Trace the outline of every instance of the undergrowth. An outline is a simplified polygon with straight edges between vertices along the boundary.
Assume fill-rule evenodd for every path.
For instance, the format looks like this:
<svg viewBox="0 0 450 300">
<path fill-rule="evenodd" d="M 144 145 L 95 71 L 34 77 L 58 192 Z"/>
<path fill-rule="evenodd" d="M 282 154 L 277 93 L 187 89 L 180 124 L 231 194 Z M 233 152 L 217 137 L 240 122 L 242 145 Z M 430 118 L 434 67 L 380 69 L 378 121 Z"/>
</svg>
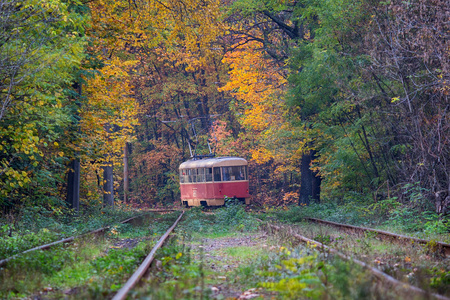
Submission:
<svg viewBox="0 0 450 300">
<path fill-rule="evenodd" d="M 372 203 L 365 201 L 354 201 L 338 204 L 334 202 L 314 203 L 308 205 L 292 206 L 284 209 L 276 210 L 269 210 L 269 215 L 274 215 L 278 220 L 288 223 L 297 223 L 302 221 L 306 218 L 317 218 L 340 223 L 379 228 L 417 235 L 426 238 L 440 238 L 446 241 L 446 237 L 450 231 L 450 216 L 441 216 L 430 210 L 425 210 L 420 207 L 409 204 L 403 204 L 392 198 Z"/>
<path fill-rule="evenodd" d="M 65 211 L 57 209 L 52 210 L 38 206 L 33 207 L 26 207 L 17 215 L 8 215 L 0 217 L 0 259 L 5 258 L 37 246 L 52 242 L 66 237 L 75 236 L 103 227 L 127 218 L 138 213 L 131 211 L 125 211 L 96 208 L 91 208 L 80 211 L 78 215 Z"/>
<path fill-rule="evenodd" d="M 191 249 L 188 245 L 191 237 L 181 234 L 177 234 L 158 252 L 150 274 L 144 281 L 141 288 L 131 292 L 130 296 L 134 298 L 157 299 L 211 299 L 212 291 L 206 287 L 206 273 L 202 261 L 195 261 L 192 256 Z"/>
<path fill-rule="evenodd" d="M 252 215 L 245 212 L 244 205 L 238 201 L 231 198 L 226 198 L 225 206 L 214 210 L 215 214 L 204 214 L 202 207 L 194 207 L 187 211 L 183 220 L 183 226 L 189 231 L 195 233 L 208 234 L 212 234 L 216 235 L 221 233 L 234 232 L 247 232 L 254 231 L 259 225 L 257 221 Z"/>
<path fill-rule="evenodd" d="M 399 299 L 399 295 L 393 294 L 387 290 L 374 285 L 375 280 L 372 275 L 357 265 L 311 248 L 301 246 L 293 248 L 280 247 L 278 251 L 269 253 L 268 256 L 262 256 L 254 259 L 251 263 L 240 266 L 235 272 L 233 277 L 235 282 L 246 282 L 248 286 L 258 287 L 261 289 L 275 293 L 271 295 L 271 299 Z"/>
<path fill-rule="evenodd" d="M 151 215 L 134 220 L 133 224 L 122 224 L 112 227 L 102 235 L 89 235 L 76 239 L 72 244 L 55 246 L 45 251 L 39 250 L 24 254 L 19 256 L 2 267 L 0 274 L 0 299 L 9 299 L 29 298 L 37 294 L 44 294 L 46 299 L 55 299 L 68 298 L 73 294 L 76 299 L 102 299 L 117 291 L 133 272 L 149 252 L 163 227 L 167 230 L 167 223 L 173 223 L 173 215 L 162 216 L 156 215 Z M 159 218 L 158 226 L 151 226 L 155 218 Z"/>
</svg>

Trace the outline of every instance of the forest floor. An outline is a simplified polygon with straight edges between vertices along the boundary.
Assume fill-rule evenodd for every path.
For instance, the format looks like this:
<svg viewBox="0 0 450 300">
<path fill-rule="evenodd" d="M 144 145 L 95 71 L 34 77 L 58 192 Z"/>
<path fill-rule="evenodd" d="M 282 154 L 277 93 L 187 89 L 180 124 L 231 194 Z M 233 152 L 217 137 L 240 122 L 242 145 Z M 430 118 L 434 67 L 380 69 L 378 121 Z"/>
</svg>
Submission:
<svg viewBox="0 0 450 300">
<path fill-rule="evenodd" d="M 262 232 L 246 234 L 237 232 L 229 236 L 213 238 L 203 237 L 198 238 L 196 242 L 190 243 L 194 254 L 194 259 L 199 262 L 203 263 L 205 269 L 210 275 L 211 281 L 208 288 L 210 288 L 214 298 L 218 299 L 222 298 L 229 299 L 250 299 L 258 297 L 267 296 L 268 292 L 261 289 L 257 286 L 249 287 L 243 282 L 239 282 L 236 277 L 240 266 L 244 264 L 250 264 L 253 259 L 262 252 L 275 251 L 276 247 L 268 240 L 268 236 Z"/>
<path fill-rule="evenodd" d="M 325 251 L 293 240 L 288 233 L 293 231 L 320 241 L 349 255 L 357 257 L 400 278 L 405 283 L 418 284 L 433 292 L 449 295 L 450 264 L 448 259 L 434 258 L 421 249 L 413 257 L 406 248 L 384 244 L 375 237 L 348 235 L 339 232 L 335 229 L 321 227 L 305 222 L 293 222 L 285 232 L 267 232 L 261 225 L 260 217 L 272 223 L 285 220 L 276 215 L 255 215 L 246 211 L 238 204 L 215 210 L 212 214 L 197 208 L 189 209 L 163 248 L 159 249 L 149 272 L 130 294 L 130 299 L 309 299 L 421 299 L 421 297 L 402 294 L 394 289 L 385 286 L 373 277 L 370 273 L 350 262 L 341 260 Z M 4 267 L 0 268 L 0 299 L 110 299 L 137 268 L 161 235 L 178 216 L 179 212 L 165 215 L 150 215 L 135 223 L 114 226 L 104 235 L 83 238 L 72 244 L 21 256 Z"/>
</svg>

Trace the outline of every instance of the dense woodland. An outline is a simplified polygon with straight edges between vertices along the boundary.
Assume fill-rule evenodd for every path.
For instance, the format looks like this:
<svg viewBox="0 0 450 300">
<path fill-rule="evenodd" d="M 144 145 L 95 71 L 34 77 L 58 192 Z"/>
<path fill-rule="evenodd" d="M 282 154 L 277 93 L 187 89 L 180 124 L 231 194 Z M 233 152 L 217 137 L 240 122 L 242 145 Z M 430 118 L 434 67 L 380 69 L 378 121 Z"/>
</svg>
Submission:
<svg viewBox="0 0 450 300">
<path fill-rule="evenodd" d="M 216 156 L 235 155 L 249 159 L 251 191 L 255 205 L 280 207 L 288 204 L 331 203 L 360 203 L 373 208 L 385 206 L 423 212 L 428 211 L 442 218 L 450 211 L 450 2 L 443 0 L 380 1 L 366 0 L 232 0 L 0 0 L 0 205 L 3 214 L 18 212 L 25 207 L 34 206 L 55 210 L 62 206 L 72 207 L 79 188 L 80 208 L 105 205 L 147 205 L 179 203 L 178 165 L 190 157 L 189 144 L 196 154 L 208 154 L 208 142 Z"/>
</svg>

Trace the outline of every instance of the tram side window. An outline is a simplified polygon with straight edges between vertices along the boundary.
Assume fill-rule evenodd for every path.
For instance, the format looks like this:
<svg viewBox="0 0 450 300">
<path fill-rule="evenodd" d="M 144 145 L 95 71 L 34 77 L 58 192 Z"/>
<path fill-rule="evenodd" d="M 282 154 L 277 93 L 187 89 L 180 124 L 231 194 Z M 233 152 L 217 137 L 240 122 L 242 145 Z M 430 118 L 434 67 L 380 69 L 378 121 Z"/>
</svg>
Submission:
<svg viewBox="0 0 450 300">
<path fill-rule="evenodd" d="M 206 182 L 211 182 L 212 180 L 213 175 L 212 174 L 212 168 L 205 168 L 205 178 Z"/>
<path fill-rule="evenodd" d="M 180 175 L 179 173 L 180 177 L 179 175 L 180 179 L 180 183 L 185 183 L 185 175 L 186 173 L 184 169 L 183 169 L 181 170 L 180 171 Z"/>
<path fill-rule="evenodd" d="M 205 182 L 205 170 L 204 168 L 201 168 L 197 169 L 197 182 Z"/>
<path fill-rule="evenodd" d="M 239 174 L 241 178 L 240 180 L 248 180 L 247 174 L 248 174 L 247 170 L 247 166 L 240 166 L 239 169 L 240 167 L 239 172 Z"/>
<path fill-rule="evenodd" d="M 184 169 L 180 170 L 180 183 L 187 183 L 206 182 L 211 182 L 213 177 L 213 168 L 199 168 L 197 169 Z M 218 168 L 217 167 L 218 171 L 219 179 L 215 181 L 220 181 L 220 169 Z"/>
<path fill-rule="evenodd" d="M 197 180 L 197 169 L 188 169 L 187 172 L 188 170 L 189 183 L 195 183 Z"/>
<path fill-rule="evenodd" d="M 189 183 L 191 179 L 191 169 L 184 169 L 180 170 L 180 183 Z"/>
<path fill-rule="evenodd" d="M 214 175 L 214 181 L 221 181 L 221 174 L 220 169 L 219 167 L 215 167 L 214 169 L 213 167 Z"/>
<path fill-rule="evenodd" d="M 246 166 L 233 166 L 231 167 L 223 167 L 222 173 L 224 181 L 247 180 L 246 171 Z"/>
<path fill-rule="evenodd" d="M 223 181 L 228 181 L 232 180 L 231 177 L 230 173 L 231 169 L 231 167 L 222 167 L 222 173 Z"/>
</svg>

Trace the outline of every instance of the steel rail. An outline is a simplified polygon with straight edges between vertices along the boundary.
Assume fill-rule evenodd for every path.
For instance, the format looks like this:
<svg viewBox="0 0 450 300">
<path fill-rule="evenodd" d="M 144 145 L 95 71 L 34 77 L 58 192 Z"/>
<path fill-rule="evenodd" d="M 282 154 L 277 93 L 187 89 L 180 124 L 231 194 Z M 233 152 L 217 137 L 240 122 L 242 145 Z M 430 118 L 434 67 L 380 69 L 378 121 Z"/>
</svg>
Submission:
<svg viewBox="0 0 450 300">
<path fill-rule="evenodd" d="M 49 248 L 55 245 L 65 243 L 70 243 L 74 241 L 76 239 L 87 235 L 94 234 L 104 231 L 111 227 L 113 225 L 109 225 L 109 226 L 104 227 L 82 234 L 77 236 L 73 236 L 62 239 L 51 243 L 35 247 L 14 255 L 10 257 L 0 260 L 0 267 L 4 265 L 8 262 L 22 255 L 33 251 L 40 250 L 44 250 Z M 124 224 L 142 216 L 146 215 L 147 213 L 132 217 L 125 220 L 119 222 L 120 224 Z"/>
<path fill-rule="evenodd" d="M 2 266 L 6 264 L 7 262 L 16 258 L 21 255 L 37 250 L 42 250 L 47 249 L 55 245 L 63 243 L 69 243 L 74 241 L 75 237 L 73 236 L 71 237 L 70 237 L 60 240 L 47 244 L 29 249 L 20 253 L 14 255 L 8 258 L 7 258 L 0 260 L 0 266 Z"/>
<path fill-rule="evenodd" d="M 142 211 L 149 212 L 168 212 L 183 211 L 180 209 L 174 209 L 170 208 L 164 209 L 165 208 L 161 209 L 146 209 Z"/>
<path fill-rule="evenodd" d="M 436 248 L 442 251 L 440 252 L 446 256 L 450 256 L 450 244 L 438 241 L 431 241 L 407 236 L 393 233 L 381 230 L 374 229 L 365 227 L 360 227 L 352 225 L 345 224 L 314 218 L 305 218 L 306 220 L 314 222 L 319 223 L 335 226 L 335 227 L 346 228 L 354 231 L 367 232 L 372 232 L 397 240 L 407 240 L 415 243 L 432 245 L 434 247 L 438 247 Z"/>
<path fill-rule="evenodd" d="M 407 283 L 402 282 L 383 272 L 378 269 L 371 266 L 357 259 L 351 257 L 342 253 L 335 249 L 327 246 L 319 242 L 300 235 L 295 233 L 290 232 L 290 235 L 301 241 L 306 243 L 315 245 L 346 260 L 351 261 L 357 264 L 370 271 L 374 275 L 381 280 L 385 282 L 401 289 L 407 292 L 412 293 L 415 295 L 419 294 L 427 298 L 431 296 L 439 300 L 450 300 L 448 297 L 441 295 L 433 293 L 428 292 L 422 289 Z M 270 228 L 272 228 L 277 231 L 281 231 L 283 229 L 281 227 L 267 223 L 265 224 Z"/>
<path fill-rule="evenodd" d="M 149 254 L 143 262 L 135 272 L 125 284 L 117 293 L 111 300 L 121 300 L 125 299 L 129 291 L 133 288 L 146 272 L 154 258 L 156 251 L 160 248 L 181 219 L 184 213 L 184 210 L 177 219 L 174 223 L 158 241 Z"/>
</svg>

